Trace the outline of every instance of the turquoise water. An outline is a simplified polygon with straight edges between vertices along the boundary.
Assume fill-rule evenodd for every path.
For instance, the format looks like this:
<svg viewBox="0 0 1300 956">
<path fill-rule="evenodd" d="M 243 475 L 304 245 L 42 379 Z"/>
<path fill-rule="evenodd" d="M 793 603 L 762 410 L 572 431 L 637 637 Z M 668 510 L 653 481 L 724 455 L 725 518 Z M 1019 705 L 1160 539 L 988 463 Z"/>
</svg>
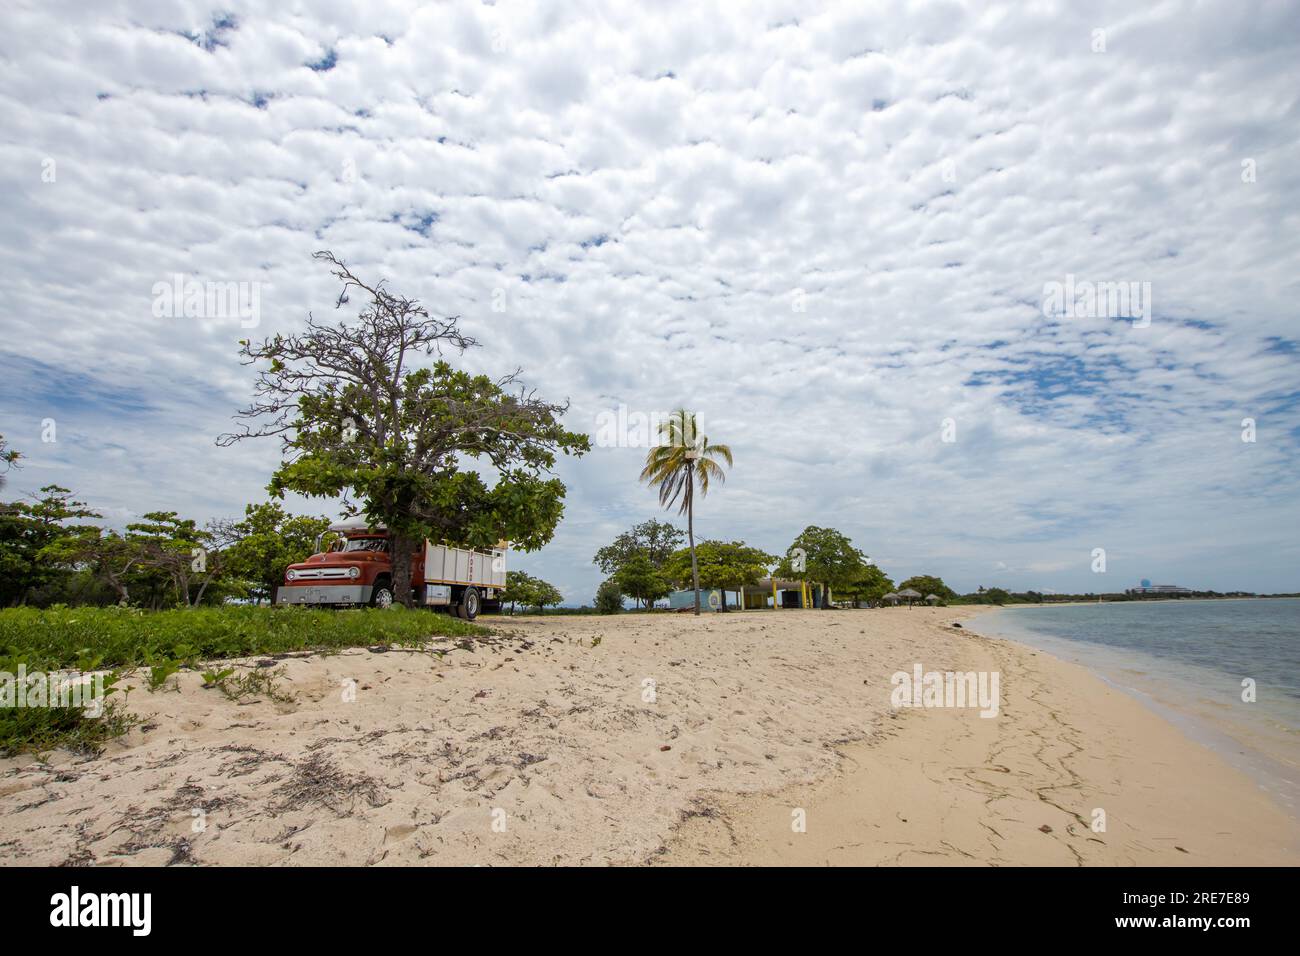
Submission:
<svg viewBox="0 0 1300 956">
<path fill-rule="evenodd" d="M 1254 600 L 1128 602 L 1056 606 L 1016 606 L 975 617 L 970 626 L 981 633 L 1013 639 L 1086 666 L 1111 683 L 1134 694 L 1193 737 L 1210 746 L 1253 777 L 1294 813 L 1300 808 L 1300 599 L 1260 599 Z M 1242 701 L 1244 678 L 1255 681 L 1256 702 Z"/>
</svg>

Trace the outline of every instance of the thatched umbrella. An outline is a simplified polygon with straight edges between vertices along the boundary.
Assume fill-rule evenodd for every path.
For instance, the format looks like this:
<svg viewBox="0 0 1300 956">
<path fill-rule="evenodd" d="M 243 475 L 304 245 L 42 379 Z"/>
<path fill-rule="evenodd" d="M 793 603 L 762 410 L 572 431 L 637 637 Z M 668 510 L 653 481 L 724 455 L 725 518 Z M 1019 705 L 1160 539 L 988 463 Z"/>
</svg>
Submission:
<svg viewBox="0 0 1300 956">
<path fill-rule="evenodd" d="M 922 596 L 919 591 L 909 588 L 898 592 L 898 597 L 907 599 L 909 608 L 913 599 L 920 599 Z"/>
<path fill-rule="evenodd" d="M 882 600 L 889 601 L 892 605 L 896 605 L 900 599 L 899 594 L 891 592 L 882 596 Z"/>
<path fill-rule="evenodd" d="M 933 607 L 940 599 L 938 595 L 931 593 L 925 597 L 925 601 Z"/>
</svg>

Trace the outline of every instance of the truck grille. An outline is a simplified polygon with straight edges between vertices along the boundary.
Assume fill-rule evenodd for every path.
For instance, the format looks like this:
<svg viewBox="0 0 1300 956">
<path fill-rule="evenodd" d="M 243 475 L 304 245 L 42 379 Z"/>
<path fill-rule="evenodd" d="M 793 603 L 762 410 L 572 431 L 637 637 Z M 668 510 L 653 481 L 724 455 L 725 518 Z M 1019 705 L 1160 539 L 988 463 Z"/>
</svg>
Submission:
<svg viewBox="0 0 1300 956">
<path fill-rule="evenodd" d="M 348 568 L 316 568 L 314 569 L 300 569 L 295 572 L 295 581 L 310 580 L 348 580 Z"/>
</svg>

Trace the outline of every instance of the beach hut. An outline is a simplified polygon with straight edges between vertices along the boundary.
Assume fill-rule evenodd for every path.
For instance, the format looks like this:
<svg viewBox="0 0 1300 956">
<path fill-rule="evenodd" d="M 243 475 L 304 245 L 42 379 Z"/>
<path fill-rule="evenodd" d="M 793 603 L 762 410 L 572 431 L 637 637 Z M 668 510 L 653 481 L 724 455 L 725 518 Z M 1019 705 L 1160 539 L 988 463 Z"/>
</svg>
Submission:
<svg viewBox="0 0 1300 956">
<path fill-rule="evenodd" d="M 900 598 L 899 594 L 891 592 L 882 596 L 882 601 L 887 601 L 892 605 L 896 606 Z"/>
<path fill-rule="evenodd" d="M 907 599 L 908 605 L 910 607 L 913 599 L 919 599 L 923 596 L 918 591 L 909 588 L 898 592 L 898 597 Z"/>
<path fill-rule="evenodd" d="M 925 601 L 932 606 L 936 605 L 940 599 L 938 595 L 931 593 L 925 597 Z"/>
</svg>

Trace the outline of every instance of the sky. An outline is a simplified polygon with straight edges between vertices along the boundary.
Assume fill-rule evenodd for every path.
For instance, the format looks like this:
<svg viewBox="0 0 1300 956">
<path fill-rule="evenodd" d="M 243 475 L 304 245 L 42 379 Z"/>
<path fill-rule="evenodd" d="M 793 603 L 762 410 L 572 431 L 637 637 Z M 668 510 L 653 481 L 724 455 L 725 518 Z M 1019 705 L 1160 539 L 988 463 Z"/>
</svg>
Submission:
<svg viewBox="0 0 1300 956">
<path fill-rule="evenodd" d="M 0 431 L 26 458 L 3 492 L 11 498 L 57 481 L 120 526 L 153 509 L 205 520 L 238 515 L 264 492 L 281 452 L 273 440 L 216 446 L 252 390 L 236 341 L 302 329 L 309 314 L 333 320 L 337 284 L 311 254 L 324 249 L 460 325 L 483 344 L 455 360 L 471 371 L 520 375 L 547 400 L 568 401 L 567 427 L 594 435 L 607 417 L 696 409 L 704 432 L 736 455 L 726 482 L 697 503 L 696 532 L 782 553 L 805 525 L 837 527 L 895 579 L 934 573 L 958 590 L 1118 591 L 1146 579 L 1198 588 L 1300 591 L 1300 320 L 1300 20 L 1292 3 L 756 4 L 144 3 L 5 3 L 0 24 Z M 557 467 L 568 489 L 565 515 L 548 547 L 510 562 L 559 586 L 571 605 L 590 602 L 601 577 L 591 555 L 634 523 L 665 515 L 638 476 L 645 454 L 634 433 Z M 240 292 L 229 307 L 189 309 L 167 300 L 175 276 Z M 1082 294 L 1089 283 L 1122 284 L 1128 301 Z M 296 499 L 295 511 L 335 516 L 336 502 Z"/>
</svg>

